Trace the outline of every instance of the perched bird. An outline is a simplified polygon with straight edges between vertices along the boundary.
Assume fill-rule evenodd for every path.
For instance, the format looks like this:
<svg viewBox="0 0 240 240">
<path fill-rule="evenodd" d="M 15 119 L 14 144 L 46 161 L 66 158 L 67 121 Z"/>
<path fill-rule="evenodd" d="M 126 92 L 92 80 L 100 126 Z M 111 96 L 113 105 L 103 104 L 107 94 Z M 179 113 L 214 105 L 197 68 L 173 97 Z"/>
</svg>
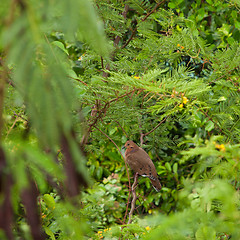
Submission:
<svg viewBox="0 0 240 240">
<path fill-rule="evenodd" d="M 155 190 L 159 192 L 161 188 L 161 185 L 158 179 L 158 177 L 155 166 L 154 165 L 148 154 L 141 148 L 136 145 L 133 141 L 129 140 L 125 143 L 124 147 L 126 148 L 125 155 L 125 157 L 126 161 L 132 170 L 136 173 L 142 176 L 147 177 L 150 179 L 152 184 L 155 189 Z"/>
</svg>

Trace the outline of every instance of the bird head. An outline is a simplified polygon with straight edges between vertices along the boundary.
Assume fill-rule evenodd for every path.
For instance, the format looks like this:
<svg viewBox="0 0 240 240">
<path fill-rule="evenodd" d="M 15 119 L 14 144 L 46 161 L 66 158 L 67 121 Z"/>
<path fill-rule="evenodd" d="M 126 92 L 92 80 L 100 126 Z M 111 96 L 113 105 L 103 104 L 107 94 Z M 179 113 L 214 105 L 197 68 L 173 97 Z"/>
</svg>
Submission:
<svg viewBox="0 0 240 240">
<path fill-rule="evenodd" d="M 133 141 L 129 140 L 128 140 L 123 147 L 125 149 L 130 150 L 134 148 L 138 148 L 138 147 Z"/>
<path fill-rule="evenodd" d="M 133 141 L 129 140 L 128 140 L 122 148 L 123 149 L 127 150 L 125 152 L 125 157 L 130 153 L 136 152 L 139 148 Z"/>
</svg>

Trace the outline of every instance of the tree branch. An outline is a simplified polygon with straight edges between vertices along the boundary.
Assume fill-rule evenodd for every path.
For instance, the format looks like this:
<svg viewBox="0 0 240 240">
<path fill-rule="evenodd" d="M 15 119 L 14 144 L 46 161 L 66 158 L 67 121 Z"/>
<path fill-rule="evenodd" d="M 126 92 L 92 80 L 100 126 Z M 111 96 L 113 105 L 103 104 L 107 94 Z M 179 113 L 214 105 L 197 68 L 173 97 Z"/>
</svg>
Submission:
<svg viewBox="0 0 240 240">
<path fill-rule="evenodd" d="M 118 100 L 119 99 L 131 94 L 138 90 L 139 89 L 135 89 L 122 95 L 113 99 L 108 102 L 109 104 L 113 102 Z"/>
<path fill-rule="evenodd" d="M 97 124 L 98 120 L 102 118 L 103 113 L 106 113 L 108 106 L 109 108 L 110 103 L 114 102 L 118 100 L 135 92 L 138 89 L 135 89 L 122 95 L 107 102 L 105 104 L 101 109 L 96 111 L 97 116 L 94 118 L 92 123 L 90 124 L 89 125 L 87 132 L 82 138 L 81 143 L 82 148 L 86 143 L 89 135 L 92 130 L 93 127 Z"/>
<path fill-rule="evenodd" d="M 121 151 L 117 145 L 113 140 L 112 138 L 111 138 L 101 130 L 97 127 L 95 126 L 94 125 L 95 128 L 110 140 L 115 146 L 121 155 L 125 163 L 126 168 L 128 177 L 129 187 L 130 188 L 131 187 L 129 173 L 126 161 Z"/>
<path fill-rule="evenodd" d="M 166 117 L 159 123 L 150 131 L 148 133 L 144 133 L 143 136 L 144 137 L 148 135 L 154 131 L 163 123 L 164 123 L 169 116 Z"/>
<path fill-rule="evenodd" d="M 135 190 L 137 186 L 138 178 L 138 173 L 135 173 L 134 180 L 134 182 L 132 186 L 132 194 L 133 198 L 131 204 L 131 209 L 129 213 L 129 217 L 128 224 L 130 224 L 132 220 L 131 219 L 132 216 L 134 211 L 137 198 L 136 192 Z"/>
<path fill-rule="evenodd" d="M 126 161 L 126 160 L 123 155 L 121 151 L 117 145 L 113 140 L 112 138 L 111 138 L 106 134 L 98 128 L 95 126 L 94 126 L 95 128 L 110 140 L 115 146 L 121 155 L 124 161 L 127 173 L 128 179 L 129 189 L 129 193 L 127 205 L 125 214 L 124 219 L 123 223 L 124 222 L 125 224 L 125 221 L 128 209 L 129 202 L 130 196 L 130 192 L 131 186 L 129 173 L 128 168 Z"/>
<path fill-rule="evenodd" d="M 155 12 L 160 5 L 164 2 L 166 1 L 164 0 L 162 1 L 157 3 L 153 9 L 149 12 L 147 13 L 145 17 L 141 19 L 142 22 L 146 20 L 151 14 Z M 127 41 L 121 48 L 122 49 L 126 47 L 130 42 L 133 38 L 137 30 L 137 27 L 135 27 L 132 32 L 130 37 Z"/>
<path fill-rule="evenodd" d="M 126 131 L 125 130 L 116 119 L 115 121 L 119 126 L 122 130 L 124 134 L 125 134 L 128 139 L 129 137 Z"/>
<path fill-rule="evenodd" d="M 162 1 L 157 3 L 153 9 L 148 13 L 146 15 L 143 19 L 140 20 L 145 21 L 151 14 L 155 12 L 160 5 L 164 2 L 166 1 L 164 0 Z"/>
<path fill-rule="evenodd" d="M 132 32 L 130 37 L 127 41 L 122 47 L 121 45 L 121 49 L 124 49 L 130 42 L 135 34 L 137 30 L 137 26 Z"/>
</svg>

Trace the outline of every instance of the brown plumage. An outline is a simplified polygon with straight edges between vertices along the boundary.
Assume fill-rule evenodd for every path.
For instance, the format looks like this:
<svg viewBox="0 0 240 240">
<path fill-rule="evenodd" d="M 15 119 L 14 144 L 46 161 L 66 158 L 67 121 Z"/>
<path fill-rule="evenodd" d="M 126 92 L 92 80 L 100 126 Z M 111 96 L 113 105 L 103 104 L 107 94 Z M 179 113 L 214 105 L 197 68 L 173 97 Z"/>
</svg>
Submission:
<svg viewBox="0 0 240 240">
<path fill-rule="evenodd" d="M 126 148 L 125 154 L 125 158 L 128 164 L 132 170 L 142 176 L 147 177 L 151 180 L 152 184 L 156 191 L 160 191 L 161 187 L 161 185 L 158 179 L 158 177 L 155 166 L 154 165 L 148 154 L 141 148 L 136 145 L 133 141 L 130 140 L 125 143 L 124 147 Z"/>
</svg>

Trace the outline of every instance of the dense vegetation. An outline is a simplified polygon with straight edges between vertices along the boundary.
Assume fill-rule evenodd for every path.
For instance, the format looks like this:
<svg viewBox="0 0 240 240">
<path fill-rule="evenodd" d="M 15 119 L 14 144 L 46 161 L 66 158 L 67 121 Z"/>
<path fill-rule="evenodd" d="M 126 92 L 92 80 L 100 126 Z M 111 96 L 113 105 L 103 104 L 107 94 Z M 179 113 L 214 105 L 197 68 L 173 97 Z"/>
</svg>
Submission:
<svg viewBox="0 0 240 240">
<path fill-rule="evenodd" d="M 239 170 L 240 154 L 240 100 L 239 96 L 240 30 L 239 0 L 230 1 L 142 0 L 94 0 L 69 1 L 2 0 L 0 14 L 0 72 L 0 239 L 207 239 L 240 239 L 240 198 L 239 194 L 240 180 Z M 132 139 L 148 153 L 155 165 L 163 187 L 157 194 L 147 178 L 139 178 L 136 204 L 131 224 L 127 224 L 131 201 L 132 172 L 127 169 L 121 149 L 127 139 Z"/>
</svg>

